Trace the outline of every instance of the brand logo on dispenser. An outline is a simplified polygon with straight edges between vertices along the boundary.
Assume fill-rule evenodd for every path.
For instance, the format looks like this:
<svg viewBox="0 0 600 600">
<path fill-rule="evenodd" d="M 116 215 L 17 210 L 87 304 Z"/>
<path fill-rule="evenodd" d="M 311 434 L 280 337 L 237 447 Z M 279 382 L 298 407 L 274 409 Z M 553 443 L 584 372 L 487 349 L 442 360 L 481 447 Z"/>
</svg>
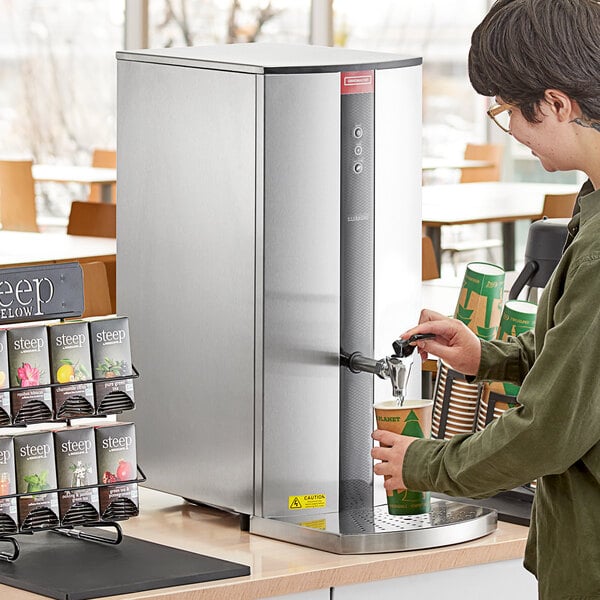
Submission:
<svg viewBox="0 0 600 600">
<path fill-rule="evenodd" d="M 340 81 L 341 85 L 341 94 L 374 93 L 374 73 L 373 69 L 368 71 L 364 71 L 342 72 Z"/>
<path fill-rule="evenodd" d="M 351 215 L 347 217 L 347 221 L 350 222 L 368 221 L 370 220 L 370 216 L 366 213 L 362 213 L 362 214 Z"/>
</svg>

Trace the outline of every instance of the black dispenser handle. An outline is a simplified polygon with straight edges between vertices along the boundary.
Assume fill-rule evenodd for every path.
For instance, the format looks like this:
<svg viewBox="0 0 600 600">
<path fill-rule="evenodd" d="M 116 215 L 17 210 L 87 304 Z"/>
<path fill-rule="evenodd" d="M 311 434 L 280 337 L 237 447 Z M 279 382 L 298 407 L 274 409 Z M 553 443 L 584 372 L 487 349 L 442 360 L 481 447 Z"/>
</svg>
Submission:
<svg viewBox="0 0 600 600">
<path fill-rule="evenodd" d="M 392 343 L 395 355 L 401 357 L 405 358 L 409 356 L 414 352 L 415 346 L 409 345 L 412 343 L 419 340 L 427 339 L 431 339 L 435 337 L 435 334 L 429 333 L 430 334 L 425 333 L 423 334 L 415 334 L 406 339 L 399 338 Z"/>
<path fill-rule="evenodd" d="M 537 262 L 533 261 L 528 261 L 525 265 L 521 272 L 513 284 L 509 293 L 509 300 L 515 300 L 518 296 L 528 281 L 530 281 L 538 270 L 539 266 Z"/>
</svg>

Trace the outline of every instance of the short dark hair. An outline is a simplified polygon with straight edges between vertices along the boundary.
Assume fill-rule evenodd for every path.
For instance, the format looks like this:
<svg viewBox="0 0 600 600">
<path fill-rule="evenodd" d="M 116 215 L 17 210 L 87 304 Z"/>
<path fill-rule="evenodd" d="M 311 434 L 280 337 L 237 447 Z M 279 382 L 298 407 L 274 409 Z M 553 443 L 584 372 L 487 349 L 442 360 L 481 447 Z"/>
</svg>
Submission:
<svg viewBox="0 0 600 600">
<path fill-rule="evenodd" d="M 558 89 L 579 103 L 584 118 L 595 121 L 600 120 L 600 0 L 497 0 L 472 35 L 469 57 L 469 75 L 472 86 L 480 94 L 487 96 L 500 96 L 504 102 L 517 106 L 527 121 L 537 122 L 537 111 L 547 89 Z"/>
</svg>

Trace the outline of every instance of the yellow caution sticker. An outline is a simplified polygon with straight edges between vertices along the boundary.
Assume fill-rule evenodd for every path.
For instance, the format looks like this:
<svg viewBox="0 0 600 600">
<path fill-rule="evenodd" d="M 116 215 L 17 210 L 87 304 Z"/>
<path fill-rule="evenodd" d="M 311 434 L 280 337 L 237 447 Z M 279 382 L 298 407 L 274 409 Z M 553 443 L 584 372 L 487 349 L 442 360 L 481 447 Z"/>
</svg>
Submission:
<svg viewBox="0 0 600 600">
<path fill-rule="evenodd" d="M 324 519 L 320 519 L 318 520 L 311 521 L 305 522 L 301 522 L 300 525 L 303 526 L 315 529 L 324 530 L 326 529 L 326 520 Z"/>
<path fill-rule="evenodd" d="M 289 496 L 288 506 L 290 510 L 305 509 L 322 508 L 326 507 L 326 494 L 308 494 L 306 495 L 301 495 Z"/>
</svg>

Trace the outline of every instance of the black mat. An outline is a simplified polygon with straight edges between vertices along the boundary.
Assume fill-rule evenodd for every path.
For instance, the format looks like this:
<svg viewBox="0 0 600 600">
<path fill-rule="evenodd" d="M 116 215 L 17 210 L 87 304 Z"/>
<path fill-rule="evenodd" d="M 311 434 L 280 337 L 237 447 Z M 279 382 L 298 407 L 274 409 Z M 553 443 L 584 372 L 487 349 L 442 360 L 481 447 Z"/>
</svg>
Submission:
<svg viewBox="0 0 600 600">
<path fill-rule="evenodd" d="M 15 535 L 21 550 L 20 555 L 14 563 L 0 562 L 0 583 L 60 600 L 83 600 L 99 597 L 129 593 L 179 585 L 250 575 L 250 570 L 248 566 L 185 551 L 125 536 L 120 544 L 114 545 L 67 538 L 52 532 L 40 532 L 33 535 Z M 9 551 L 8 543 L 4 542 L 0 549 Z"/>
</svg>

